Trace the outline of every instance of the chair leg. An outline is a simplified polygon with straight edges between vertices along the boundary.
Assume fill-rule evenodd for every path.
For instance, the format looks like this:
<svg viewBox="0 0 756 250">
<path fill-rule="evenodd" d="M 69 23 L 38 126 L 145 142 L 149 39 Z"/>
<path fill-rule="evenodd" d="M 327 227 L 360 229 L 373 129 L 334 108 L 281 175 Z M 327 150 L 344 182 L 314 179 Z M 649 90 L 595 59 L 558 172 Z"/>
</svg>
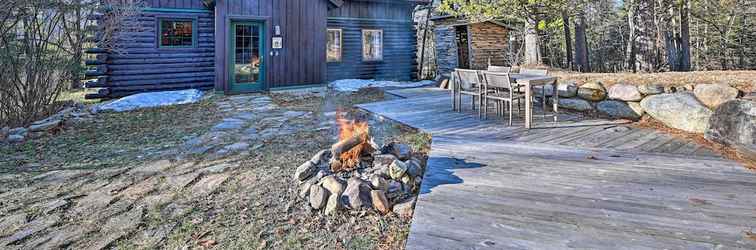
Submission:
<svg viewBox="0 0 756 250">
<path fill-rule="evenodd" d="M 513 105 L 511 98 L 509 102 L 508 101 L 509 111 L 510 109 L 509 114 L 509 126 L 512 126 L 513 124 L 513 111 L 512 113 Z"/>
</svg>

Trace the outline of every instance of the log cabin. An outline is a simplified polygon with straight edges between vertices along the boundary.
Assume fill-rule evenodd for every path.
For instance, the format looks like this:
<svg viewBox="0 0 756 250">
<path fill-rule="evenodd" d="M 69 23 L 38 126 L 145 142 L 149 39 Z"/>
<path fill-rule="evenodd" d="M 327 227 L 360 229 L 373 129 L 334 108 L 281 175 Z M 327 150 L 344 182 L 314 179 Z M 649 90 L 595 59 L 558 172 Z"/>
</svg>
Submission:
<svg viewBox="0 0 756 250">
<path fill-rule="evenodd" d="M 214 1 L 192 0 L 145 0 L 144 7 L 140 9 L 138 16 L 141 30 L 118 35 L 129 39 L 116 39 L 122 49 L 117 53 L 110 49 L 94 48 L 87 51 L 95 56 L 86 63 L 94 69 L 87 71 L 87 76 L 95 79 L 86 82 L 87 87 L 100 89 L 96 94 L 90 94 L 87 98 L 114 98 L 141 92 L 173 90 L 192 88 L 211 89 L 226 94 L 265 91 L 276 89 L 320 85 L 337 79 L 369 79 L 410 80 L 414 78 L 417 70 L 416 53 L 417 49 L 416 34 L 412 13 L 417 5 L 428 4 L 431 0 L 218 0 Z M 98 20 L 101 26 L 106 22 Z M 101 20 L 108 15 L 100 15 Z"/>
</svg>

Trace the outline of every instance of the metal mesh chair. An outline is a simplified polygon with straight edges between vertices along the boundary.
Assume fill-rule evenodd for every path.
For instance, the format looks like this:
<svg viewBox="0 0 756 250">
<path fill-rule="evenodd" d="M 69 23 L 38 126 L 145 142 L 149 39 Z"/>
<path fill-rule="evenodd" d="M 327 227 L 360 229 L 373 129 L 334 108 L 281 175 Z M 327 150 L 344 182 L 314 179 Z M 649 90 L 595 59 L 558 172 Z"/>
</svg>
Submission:
<svg viewBox="0 0 756 250">
<path fill-rule="evenodd" d="M 478 100 L 478 104 L 479 116 L 483 116 L 480 110 L 482 95 L 480 85 L 481 87 L 481 81 L 479 72 L 476 70 L 459 69 L 455 69 L 455 86 L 456 90 L 455 90 L 457 102 L 458 111 L 462 111 L 462 96 L 467 95 L 471 96 L 471 104 L 472 110 L 476 110 L 476 97 Z"/>
<path fill-rule="evenodd" d="M 484 118 L 487 117 L 488 105 L 489 101 L 494 101 L 496 105 L 497 114 L 502 115 L 504 114 L 504 107 L 508 107 L 509 115 L 509 126 L 512 126 L 513 122 L 513 101 L 516 100 L 523 99 L 525 96 L 517 91 L 518 85 L 512 82 L 508 73 L 486 71 L 482 73 L 483 75 L 483 89 L 480 93 L 484 93 L 483 98 L 483 109 Z M 519 104 L 518 106 L 518 114 L 519 112 Z"/>
</svg>

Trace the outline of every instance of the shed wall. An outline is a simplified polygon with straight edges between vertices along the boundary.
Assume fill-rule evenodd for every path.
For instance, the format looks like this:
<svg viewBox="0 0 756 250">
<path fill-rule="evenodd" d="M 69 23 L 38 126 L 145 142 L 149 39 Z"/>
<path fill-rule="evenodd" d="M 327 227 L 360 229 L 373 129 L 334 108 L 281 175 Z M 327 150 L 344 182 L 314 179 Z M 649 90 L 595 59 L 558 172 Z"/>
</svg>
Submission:
<svg viewBox="0 0 756 250">
<path fill-rule="evenodd" d="M 470 34 L 472 54 L 471 59 L 471 69 L 486 69 L 490 60 L 491 65 L 504 66 L 509 64 L 506 57 L 508 50 L 508 31 L 505 27 L 488 22 L 470 24 Z"/>
</svg>

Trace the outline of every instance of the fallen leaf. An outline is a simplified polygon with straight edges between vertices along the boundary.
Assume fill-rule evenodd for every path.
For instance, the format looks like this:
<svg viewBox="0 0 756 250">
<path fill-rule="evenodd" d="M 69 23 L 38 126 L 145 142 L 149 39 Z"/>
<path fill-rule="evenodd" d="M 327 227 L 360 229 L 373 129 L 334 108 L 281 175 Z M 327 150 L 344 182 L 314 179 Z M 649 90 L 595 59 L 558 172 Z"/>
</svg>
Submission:
<svg viewBox="0 0 756 250">
<path fill-rule="evenodd" d="M 752 240 L 755 240 L 756 242 L 756 233 L 755 233 L 752 231 L 745 231 L 745 233 L 746 237 Z"/>
<path fill-rule="evenodd" d="M 710 202 L 702 199 L 694 198 L 690 198 L 689 201 L 690 202 L 695 205 L 706 205 L 711 204 Z"/>
</svg>

